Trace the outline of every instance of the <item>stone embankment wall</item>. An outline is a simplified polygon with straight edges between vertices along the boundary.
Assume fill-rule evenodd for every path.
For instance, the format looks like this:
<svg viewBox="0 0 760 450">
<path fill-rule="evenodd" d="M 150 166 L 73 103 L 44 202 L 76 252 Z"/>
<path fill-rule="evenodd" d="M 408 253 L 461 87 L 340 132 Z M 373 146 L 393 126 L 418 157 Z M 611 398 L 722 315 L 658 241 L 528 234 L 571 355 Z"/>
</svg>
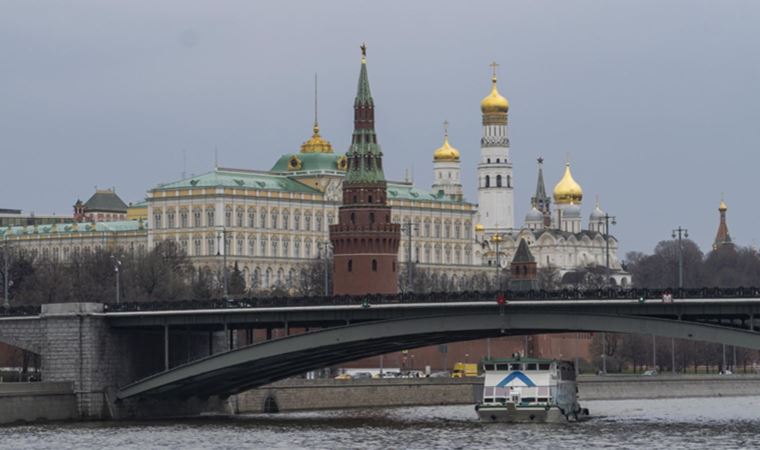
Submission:
<svg viewBox="0 0 760 450">
<path fill-rule="evenodd" d="M 481 398 L 483 378 L 450 379 L 446 378 L 423 378 L 419 379 L 315 380 L 287 380 L 242 393 L 231 399 L 233 409 L 239 413 L 255 413 L 266 412 L 275 403 L 279 411 L 382 407 L 474 404 Z M 625 376 L 583 377 L 579 378 L 579 397 L 580 401 L 595 400 L 651 399 L 666 398 L 736 396 L 760 396 L 760 376 L 734 376 L 667 376 L 645 377 Z"/>
<path fill-rule="evenodd" d="M 78 419 L 79 415 L 77 398 L 74 393 L 72 383 L 0 383 L 0 424 L 19 422 L 54 421 Z"/>
<path fill-rule="evenodd" d="M 760 396 L 760 376 L 752 375 L 679 376 L 666 376 L 662 375 L 649 377 L 613 376 L 608 375 L 604 377 L 580 377 L 579 382 L 579 400 L 614 400 L 637 399 L 652 399 L 698 397 L 747 396 Z"/>
</svg>

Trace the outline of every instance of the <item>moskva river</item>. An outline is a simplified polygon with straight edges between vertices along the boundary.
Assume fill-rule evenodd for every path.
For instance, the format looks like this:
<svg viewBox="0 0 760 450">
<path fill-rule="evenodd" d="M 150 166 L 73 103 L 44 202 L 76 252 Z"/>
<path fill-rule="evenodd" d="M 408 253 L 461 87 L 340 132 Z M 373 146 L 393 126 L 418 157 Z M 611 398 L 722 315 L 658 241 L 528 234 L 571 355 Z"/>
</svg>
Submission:
<svg viewBox="0 0 760 450">
<path fill-rule="evenodd" d="M 136 449 L 173 448 L 178 449 L 243 448 L 282 449 L 313 448 L 329 449 L 352 448 L 370 449 L 407 448 L 416 449 L 549 448 L 663 448 L 757 448 L 760 444 L 760 397 L 734 397 L 728 398 L 584 402 L 594 417 L 589 422 L 555 425 L 479 424 L 472 406 L 457 406 L 335 411 L 218 417 L 177 421 L 74 423 L 0 427 L 0 449 Z"/>
</svg>

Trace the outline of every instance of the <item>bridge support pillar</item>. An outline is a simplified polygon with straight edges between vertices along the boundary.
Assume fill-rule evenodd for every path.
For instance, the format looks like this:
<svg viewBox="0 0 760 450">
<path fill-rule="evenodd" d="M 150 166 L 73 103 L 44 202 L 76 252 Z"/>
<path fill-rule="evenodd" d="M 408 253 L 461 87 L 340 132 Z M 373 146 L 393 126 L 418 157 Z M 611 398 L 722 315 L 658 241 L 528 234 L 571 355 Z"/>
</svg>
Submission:
<svg viewBox="0 0 760 450">
<path fill-rule="evenodd" d="M 169 326 L 165 324 L 164 327 L 164 339 L 163 337 L 164 349 L 163 353 L 164 355 L 164 370 L 169 370 L 170 366 L 170 347 L 169 343 L 170 333 Z"/>
</svg>

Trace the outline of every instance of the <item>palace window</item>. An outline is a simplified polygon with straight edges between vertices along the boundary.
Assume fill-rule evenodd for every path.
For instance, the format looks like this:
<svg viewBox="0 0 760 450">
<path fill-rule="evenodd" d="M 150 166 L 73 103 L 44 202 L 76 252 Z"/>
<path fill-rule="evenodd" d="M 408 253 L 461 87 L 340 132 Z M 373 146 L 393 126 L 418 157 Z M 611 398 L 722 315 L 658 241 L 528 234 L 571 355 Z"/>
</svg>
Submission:
<svg viewBox="0 0 760 450">
<path fill-rule="evenodd" d="M 201 254 L 201 240 L 199 239 L 195 239 L 194 242 L 194 253 L 192 253 L 196 256 L 200 256 Z"/>
<path fill-rule="evenodd" d="M 435 238 L 440 238 L 441 236 L 441 226 L 440 222 L 436 222 L 435 225 L 434 229 L 435 233 Z"/>
<path fill-rule="evenodd" d="M 183 252 L 183 253 L 188 254 L 188 240 L 185 238 L 181 239 L 180 240 L 180 246 Z"/>
<path fill-rule="evenodd" d="M 426 221 L 424 225 L 424 237 L 430 237 L 431 231 L 430 222 L 428 222 Z"/>
<path fill-rule="evenodd" d="M 244 243 L 242 238 L 238 238 L 237 241 L 237 255 L 243 255 Z"/>
<path fill-rule="evenodd" d="M 294 242 L 294 255 L 292 255 L 296 258 L 301 258 L 301 244 L 300 239 L 296 239 Z"/>
<path fill-rule="evenodd" d="M 317 214 L 316 217 L 316 231 L 322 231 L 322 218 L 321 214 Z"/>
<path fill-rule="evenodd" d="M 289 254 L 289 239 L 283 239 L 282 244 L 283 254 L 282 256 L 287 258 L 287 257 L 291 256 Z"/>
<path fill-rule="evenodd" d="M 183 209 L 180 213 L 180 227 L 183 228 L 187 228 L 188 226 L 188 211 Z"/>
<path fill-rule="evenodd" d="M 312 242 L 311 240 L 307 240 L 305 244 L 305 257 L 307 258 L 311 258 L 312 256 Z"/>
<path fill-rule="evenodd" d="M 248 256 L 254 256 L 255 250 L 255 240 L 251 237 L 249 237 L 248 242 Z"/>
<path fill-rule="evenodd" d="M 214 255 L 215 253 L 215 242 L 214 238 L 211 238 L 207 239 L 207 254 L 210 255 Z"/>
<path fill-rule="evenodd" d="M 196 227 L 201 227 L 202 225 L 202 218 L 201 220 L 202 211 L 199 209 L 195 209 L 193 212 L 193 226 Z"/>
<path fill-rule="evenodd" d="M 239 227 L 243 227 L 244 225 L 244 212 L 241 208 L 236 211 L 236 226 Z"/>
<path fill-rule="evenodd" d="M 275 210 L 273 210 L 271 214 L 271 228 L 273 229 L 277 229 L 278 225 L 278 212 Z"/>
<path fill-rule="evenodd" d="M 207 209 L 206 213 L 207 217 L 207 221 L 206 226 L 209 227 L 213 227 L 215 224 L 215 211 L 212 209 Z"/>
<path fill-rule="evenodd" d="M 267 227 L 267 213 L 265 209 L 262 209 L 260 213 L 260 228 L 262 229 L 266 229 Z"/>
<path fill-rule="evenodd" d="M 299 212 L 296 212 L 294 215 L 294 230 L 299 231 L 300 229 L 300 219 L 301 217 Z"/>
<path fill-rule="evenodd" d="M 253 209 L 249 209 L 248 212 L 248 227 L 251 228 L 255 228 L 255 210 Z"/>
<path fill-rule="evenodd" d="M 282 221 L 282 226 L 284 230 L 288 230 L 289 228 L 289 213 L 286 211 L 283 212 Z"/>
<path fill-rule="evenodd" d="M 278 256 L 279 244 L 278 240 L 275 238 L 273 238 L 271 244 L 271 256 L 276 257 Z"/>
<path fill-rule="evenodd" d="M 174 228 L 175 226 L 175 214 L 173 211 L 169 211 L 167 214 L 167 224 L 168 228 Z"/>
<path fill-rule="evenodd" d="M 226 227 L 230 227 L 231 226 L 232 216 L 232 211 L 230 208 L 226 208 L 228 209 L 225 209 L 225 219 L 224 224 Z"/>
<path fill-rule="evenodd" d="M 264 238 L 260 240 L 259 251 L 259 256 L 266 256 L 266 251 L 267 243 L 265 238 Z"/>
</svg>

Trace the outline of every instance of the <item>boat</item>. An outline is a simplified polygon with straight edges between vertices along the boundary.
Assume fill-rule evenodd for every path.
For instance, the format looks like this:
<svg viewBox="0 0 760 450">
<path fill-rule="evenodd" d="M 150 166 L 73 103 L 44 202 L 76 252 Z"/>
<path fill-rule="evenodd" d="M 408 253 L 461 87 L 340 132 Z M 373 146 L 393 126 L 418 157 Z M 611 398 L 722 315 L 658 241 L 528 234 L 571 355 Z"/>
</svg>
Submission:
<svg viewBox="0 0 760 450">
<path fill-rule="evenodd" d="M 577 421 L 588 418 L 588 410 L 579 406 L 577 394 L 576 374 L 574 364 L 570 361 L 530 358 L 513 355 L 512 358 L 483 360 L 482 365 L 485 377 L 482 401 L 475 408 L 481 422 L 524 422 L 551 423 Z"/>
</svg>

